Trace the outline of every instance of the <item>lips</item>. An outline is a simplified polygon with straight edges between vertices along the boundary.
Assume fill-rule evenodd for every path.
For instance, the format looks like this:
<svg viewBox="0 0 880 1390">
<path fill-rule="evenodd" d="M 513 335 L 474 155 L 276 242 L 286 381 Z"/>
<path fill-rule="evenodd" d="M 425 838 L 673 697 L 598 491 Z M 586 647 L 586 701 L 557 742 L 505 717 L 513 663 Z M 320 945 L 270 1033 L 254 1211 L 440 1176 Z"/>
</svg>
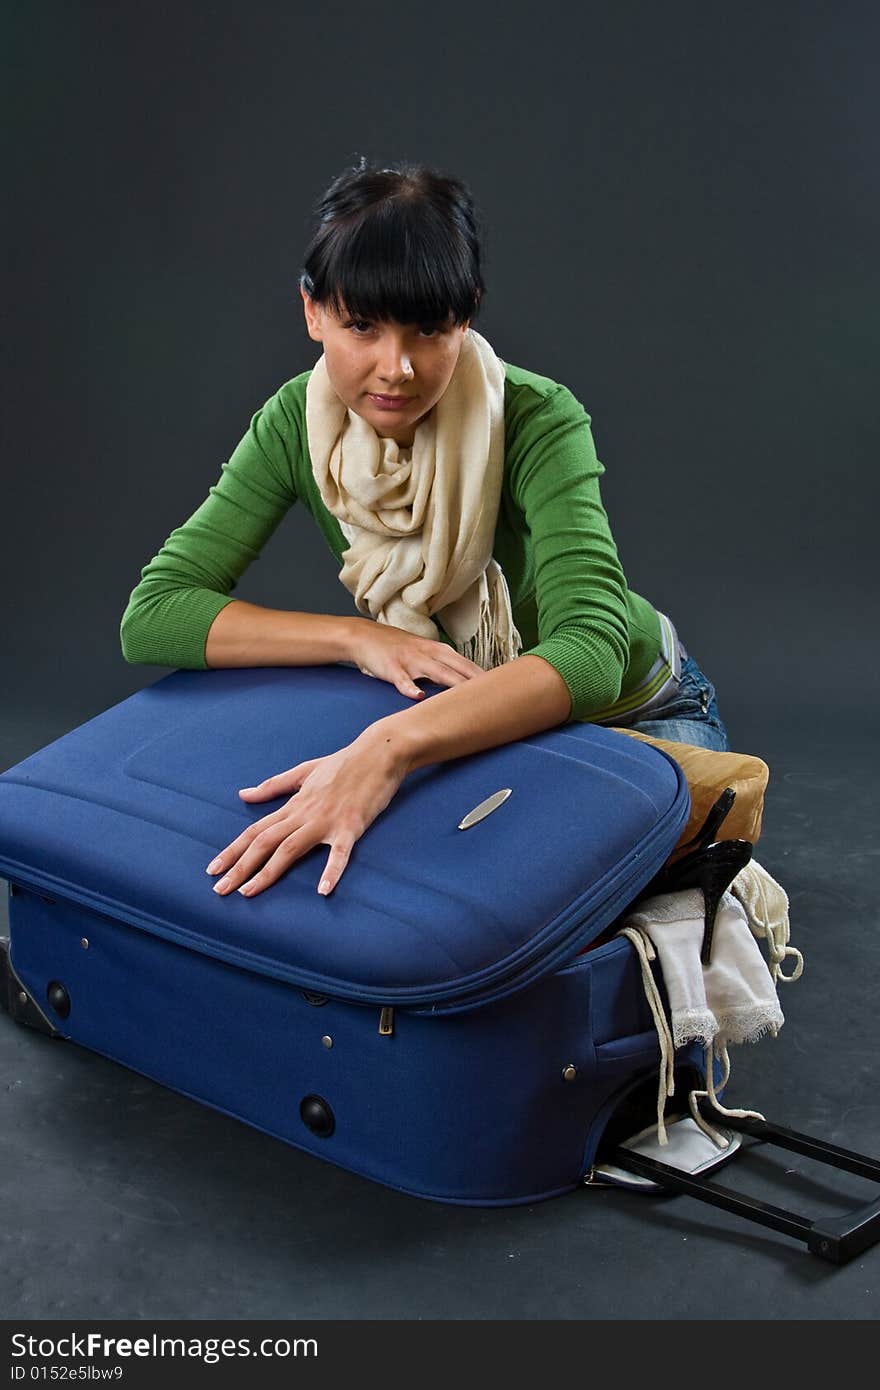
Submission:
<svg viewBox="0 0 880 1390">
<path fill-rule="evenodd" d="M 416 398 L 411 396 L 392 396 L 375 393 L 368 393 L 372 401 L 378 405 L 385 408 L 402 408 Z"/>
</svg>

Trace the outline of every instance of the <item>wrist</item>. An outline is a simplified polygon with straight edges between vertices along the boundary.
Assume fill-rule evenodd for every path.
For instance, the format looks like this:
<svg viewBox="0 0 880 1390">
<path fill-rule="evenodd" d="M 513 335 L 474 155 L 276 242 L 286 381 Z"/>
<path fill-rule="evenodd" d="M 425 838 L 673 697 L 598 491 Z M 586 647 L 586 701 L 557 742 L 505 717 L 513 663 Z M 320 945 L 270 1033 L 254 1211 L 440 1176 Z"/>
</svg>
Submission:
<svg viewBox="0 0 880 1390">
<path fill-rule="evenodd" d="M 399 776 L 401 780 L 417 765 L 417 742 L 413 736 L 413 731 L 399 715 L 392 715 L 376 721 L 365 729 L 356 741 L 373 756 L 383 760 L 392 772 Z"/>
<path fill-rule="evenodd" d="M 341 653 L 339 659 L 361 665 L 360 654 L 365 628 L 368 624 L 373 627 L 374 623 L 372 619 L 352 616 L 338 618 L 339 627 L 338 631 Z"/>
</svg>

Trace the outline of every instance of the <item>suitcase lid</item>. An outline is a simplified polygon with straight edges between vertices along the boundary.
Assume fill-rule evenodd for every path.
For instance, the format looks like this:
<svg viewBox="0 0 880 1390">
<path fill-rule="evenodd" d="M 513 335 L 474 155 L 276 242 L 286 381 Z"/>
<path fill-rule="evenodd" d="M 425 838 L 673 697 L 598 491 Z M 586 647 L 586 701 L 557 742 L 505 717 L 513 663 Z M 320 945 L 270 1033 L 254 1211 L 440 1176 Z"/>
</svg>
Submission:
<svg viewBox="0 0 880 1390">
<path fill-rule="evenodd" d="M 444 1014 L 488 1002 L 521 988 L 574 955 L 618 916 L 665 861 L 687 820 L 690 796 L 680 767 L 660 750 L 600 726 L 574 723 L 478 754 L 421 769 L 407 777 L 394 799 L 356 844 L 344 875 L 329 898 L 316 891 L 329 848 L 319 844 L 256 898 L 215 894 L 205 866 L 246 827 L 284 805 L 286 796 L 248 806 L 237 789 L 344 746 L 375 720 L 412 704 L 390 685 L 340 666 L 172 672 L 50 744 L 0 775 L 0 875 L 217 958 L 328 996 Z M 462 819 L 495 793 L 510 789 L 500 806 L 463 831 Z"/>
</svg>

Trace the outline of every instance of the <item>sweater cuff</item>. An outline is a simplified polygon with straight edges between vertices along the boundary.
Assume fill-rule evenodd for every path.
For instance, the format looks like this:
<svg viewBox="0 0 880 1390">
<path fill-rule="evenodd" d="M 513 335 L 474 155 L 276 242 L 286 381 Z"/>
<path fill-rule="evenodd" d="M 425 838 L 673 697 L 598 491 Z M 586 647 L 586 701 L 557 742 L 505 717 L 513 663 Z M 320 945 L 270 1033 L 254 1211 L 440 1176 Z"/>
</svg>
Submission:
<svg viewBox="0 0 880 1390">
<path fill-rule="evenodd" d="M 157 665 L 185 669 L 209 670 L 205 657 L 206 640 L 211 626 L 218 613 L 233 600 L 232 596 L 206 589 L 174 590 L 150 599 L 142 597 L 136 608 L 125 613 L 121 623 L 120 634 L 124 658 L 128 663 Z M 153 614 L 157 617 L 156 625 L 151 621 Z"/>
<path fill-rule="evenodd" d="M 581 629 L 570 633 L 560 630 L 521 654 L 540 656 L 555 669 L 567 684 L 573 706 L 566 722 L 589 720 L 591 713 L 601 711 L 614 703 L 619 697 L 623 673 L 623 669 L 612 642 L 596 634 L 587 634 Z"/>
</svg>

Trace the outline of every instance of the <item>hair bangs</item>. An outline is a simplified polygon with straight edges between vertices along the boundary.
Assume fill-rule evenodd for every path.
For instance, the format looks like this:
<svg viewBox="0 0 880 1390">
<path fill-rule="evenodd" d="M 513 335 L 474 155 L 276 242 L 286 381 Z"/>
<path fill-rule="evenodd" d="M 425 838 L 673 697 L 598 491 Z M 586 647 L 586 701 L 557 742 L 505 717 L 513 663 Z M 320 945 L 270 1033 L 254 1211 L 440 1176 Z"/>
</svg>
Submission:
<svg viewBox="0 0 880 1390">
<path fill-rule="evenodd" d="M 415 180 L 405 183 L 402 179 L 393 190 L 383 189 L 385 196 L 367 198 L 360 206 L 335 207 L 336 216 L 330 215 L 319 227 L 307 257 L 303 285 L 314 301 L 329 305 L 337 313 L 365 319 L 436 325 L 467 322 L 476 315 L 483 288 L 478 259 L 468 232 L 467 221 L 446 190 L 422 189 Z"/>
</svg>

